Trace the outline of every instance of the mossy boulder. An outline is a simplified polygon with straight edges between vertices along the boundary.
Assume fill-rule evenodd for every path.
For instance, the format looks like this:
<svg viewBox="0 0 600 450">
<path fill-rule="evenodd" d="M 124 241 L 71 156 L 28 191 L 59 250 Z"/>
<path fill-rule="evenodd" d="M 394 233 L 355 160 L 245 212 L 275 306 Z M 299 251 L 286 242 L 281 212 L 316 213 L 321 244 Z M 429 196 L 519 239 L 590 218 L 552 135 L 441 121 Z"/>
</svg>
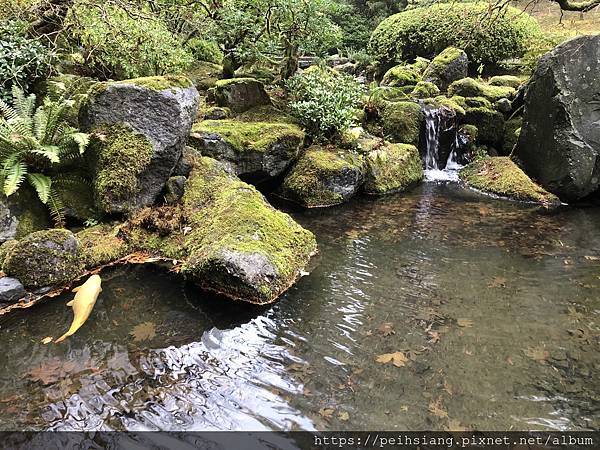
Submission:
<svg viewBox="0 0 600 450">
<path fill-rule="evenodd" d="M 437 96 L 432 99 L 426 99 L 425 104 L 436 108 L 443 107 L 452 110 L 455 114 L 461 121 L 465 114 L 465 106 L 463 97 L 454 97 L 450 98 L 443 96 Z"/>
<path fill-rule="evenodd" d="M 521 128 L 523 123 L 522 117 L 515 117 L 506 121 L 505 126 L 505 130 L 503 142 L 502 151 L 505 156 L 510 155 L 513 150 L 518 142 L 519 137 Z"/>
<path fill-rule="evenodd" d="M 189 145 L 199 151 L 204 155 L 214 158 L 231 166 L 237 175 L 246 176 L 254 181 L 259 182 L 279 175 L 296 159 L 304 141 L 304 132 L 295 124 L 272 121 L 262 122 L 249 122 L 238 120 L 221 120 L 217 121 L 203 121 L 194 125 L 190 136 Z"/>
<path fill-rule="evenodd" d="M 14 239 L 9 239 L 1 244 L 0 247 L 0 270 L 4 271 L 4 263 L 8 255 L 12 250 L 18 243 L 18 240 Z"/>
<path fill-rule="evenodd" d="M 4 266 L 6 274 L 21 281 L 25 287 L 34 288 L 66 284 L 83 274 L 84 266 L 80 247 L 76 238 L 70 231 L 63 229 L 52 229 L 32 233 L 18 242 L 7 255 Z"/>
<path fill-rule="evenodd" d="M 380 108 L 380 114 L 383 130 L 387 138 L 393 142 L 406 143 L 418 146 L 421 127 L 423 120 L 423 116 L 420 105 L 414 102 L 384 102 Z"/>
<path fill-rule="evenodd" d="M 540 203 L 546 205 L 555 205 L 560 204 L 559 199 L 554 195 L 548 192 L 534 182 L 508 157 L 486 157 L 476 160 L 460 171 L 460 178 L 469 186 L 482 191 L 516 200 Z"/>
<path fill-rule="evenodd" d="M 243 112 L 255 107 L 263 105 L 270 105 L 271 101 L 269 96 L 265 90 L 263 84 L 254 78 L 234 78 L 232 79 L 220 80 L 216 82 L 215 86 L 211 91 L 218 106 L 228 107 L 233 111 L 237 113 Z"/>
<path fill-rule="evenodd" d="M 413 86 L 409 86 L 401 88 L 397 87 L 384 87 L 380 86 L 372 90 L 369 95 L 367 102 L 376 107 L 383 105 L 387 101 L 393 102 L 402 101 L 411 101 L 411 94 L 415 87 Z"/>
<path fill-rule="evenodd" d="M 448 47 L 433 59 L 423 74 L 423 79 L 433 83 L 441 89 L 445 91 L 453 82 L 467 77 L 468 73 L 468 66 L 469 62 L 467 54 L 462 50 L 455 47 Z"/>
<path fill-rule="evenodd" d="M 366 181 L 364 185 L 364 191 L 369 194 L 385 194 L 395 192 L 403 191 L 422 180 L 424 175 L 420 155 L 418 150 L 415 146 L 408 144 L 389 144 L 385 143 L 378 148 L 371 150 L 366 157 Z"/>
<path fill-rule="evenodd" d="M 456 95 L 464 97 L 482 97 L 493 103 L 503 98 L 513 99 L 517 91 L 512 87 L 498 86 L 493 86 L 471 78 L 464 78 L 454 82 L 449 86 L 448 91 L 449 96 L 453 96 Z"/>
<path fill-rule="evenodd" d="M 280 196 L 308 208 L 325 207 L 340 204 L 348 200 L 357 193 L 363 181 L 363 164 L 359 157 L 347 151 L 335 148 L 326 148 L 318 146 L 313 146 L 304 153 L 285 179 L 280 190 Z"/>
<path fill-rule="evenodd" d="M 422 99 L 435 97 L 440 94 L 440 90 L 434 83 L 427 81 L 419 81 L 411 92 L 411 96 L 417 98 Z"/>
<path fill-rule="evenodd" d="M 402 64 L 403 65 L 398 65 L 388 70 L 383 77 L 381 84 L 383 86 L 394 87 L 415 86 L 421 79 L 419 72 L 412 67 Z"/>
<path fill-rule="evenodd" d="M 66 173 L 65 178 L 66 182 L 53 184 L 53 188 L 55 193 L 61 201 L 64 207 L 64 212 L 65 216 L 80 222 L 84 222 L 89 219 L 98 219 L 100 215 L 95 202 L 93 186 L 87 181 L 88 175 L 79 174 L 75 173 L 71 174 Z"/>
<path fill-rule="evenodd" d="M 180 158 L 197 111 L 199 98 L 198 92 L 190 80 L 184 77 L 148 77 L 117 82 L 101 83 L 91 88 L 89 102 L 82 108 L 81 121 L 84 129 L 93 131 L 96 138 L 92 146 L 95 159 L 95 172 L 94 188 L 98 206 L 104 213 L 126 213 L 154 203 Z"/>
<path fill-rule="evenodd" d="M 41 203 L 33 190 L 28 186 L 24 185 L 14 194 L 8 197 L 0 194 L 0 243 L 12 239 L 19 239 L 35 231 L 39 231 L 50 227 L 50 223 L 47 208 Z"/>
<path fill-rule="evenodd" d="M 100 224 L 80 231 L 76 235 L 81 253 L 81 257 L 85 268 L 90 269 L 102 266 L 118 260 L 122 258 L 128 254 L 128 247 L 126 243 L 120 236 L 120 227 L 107 224 Z"/>
<path fill-rule="evenodd" d="M 512 75 L 498 75 L 492 77 L 488 80 L 488 84 L 492 86 L 511 87 L 509 88 L 517 89 L 524 83 L 519 77 Z"/>
<path fill-rule="evenodd" d="M 221 79 L 223 68 L 221 65 L 203 61 L 198 61 L 186 74 L 187 76 L 192 82 L 198 91 L 206 91 L 214 87 L 219 79 Z"/>
<path fill-rule="evenodd" d="M 466 124 L 474 125 L 478 130 L 478 143 L 485 144 L 497 147 L 501 144 L 504 136 L 505 124 L 504 116 L 500 113 L 491 109 L 483 107 L 476 107 L 472 108 L 467 108 L 464 120 Z"/>
</svg>

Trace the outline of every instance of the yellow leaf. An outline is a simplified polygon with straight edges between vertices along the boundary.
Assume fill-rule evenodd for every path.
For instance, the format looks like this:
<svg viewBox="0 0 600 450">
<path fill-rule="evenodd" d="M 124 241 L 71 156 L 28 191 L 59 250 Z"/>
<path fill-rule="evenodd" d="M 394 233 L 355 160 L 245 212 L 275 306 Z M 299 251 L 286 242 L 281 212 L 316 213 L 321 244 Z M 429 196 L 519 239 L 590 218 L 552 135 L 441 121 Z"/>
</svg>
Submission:
<svg viewBox="0 0 600 450">
<path fill-rule="evenodd" d="M 320 415 L 325 418 L 331 418 L 335 410 L 332 408 L 321 408 L 319 411 L 319 415 Z"/>
<path fill-rule="evenodd" d="M 154 323 L 150 322 L 145 322 L 134 327 L 130 334 L 134 337 L 134 341 L 139 342 L 153 339 L 156 335 L 156 328 Z"/>
<path fill-rule="evenodd" d="M 348 421 L 349 419 L 349 413 L 345 411 L 341 412 L 338 415 L 339 420 L 344 421 Z"/>
<path fill-rule="evenodd" d="M 446 418 L 448 417 L 448 413 L 443 409 L 442 404 L 442 400 L 440 396 L 438 399 L 433 402 L 432 401 L 429 405 L 429 412 L 431 413 L 435 416 L 441 418 Z"/>
<path fill-rule="evenodd" d="M 42 339 L 41 343 L 45 345 L 46 345 L 52 342 L 53 341 L 53 337 L 49 337 L 51 336 L 47 337 L 43 339 Z"/>
<path fill-rule="evenodd" d="M 473 325 L 473 321 L 469 319 L 465 318 L 460 318 L 456 320 L 459 327 L 472 327 Z"/>
<path fill-rule="evenodd" d="M 377 363 L 386 364 L 392 362 L 393 365 L 397 367 L 403 367 L 408 360 L 405 354 L 401 352 L 394 352 L 396 353 L 383 354 L 378 356 L 376 359 Z"/>
</svg>

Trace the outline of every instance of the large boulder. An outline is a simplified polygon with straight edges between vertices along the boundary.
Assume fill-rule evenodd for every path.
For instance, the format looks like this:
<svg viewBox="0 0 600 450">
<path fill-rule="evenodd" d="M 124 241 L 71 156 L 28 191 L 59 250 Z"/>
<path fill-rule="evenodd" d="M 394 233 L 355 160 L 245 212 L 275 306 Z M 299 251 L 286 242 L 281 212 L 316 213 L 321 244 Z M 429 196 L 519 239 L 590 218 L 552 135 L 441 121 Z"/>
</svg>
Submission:
<svg viewBox="0 0 600 450">
<path fill-rule="evenodd" d="M 547 189 L 566 201 L 575 201 L 597 191 L 600 185 L 600 76 L 600 35 L 579 37 L 564 43 L 542 57 L 526 88 L 524 118 L 519 140 L 515 154 L 522 163 L 525 170 Z"/>
<path fill-rule="evenodd" d="M 24 185 L 14 194 L 8 197 L 0 194 L 0 243 L 13 239 L 19 239 L 35 231 L 39 231 L 48 228 L 50 224 L 47 209 L 39 200 L 33 190 Z"/>
<path fill-rule="evenodd" d="M 26 291 L 20 281 L 14 278 L 6 277 L 2 277 L 0 280 L 0 307 L 15 303 L 26 295 Z"/>
<path fill-rule="evenodd" d="M 244 176 L 258 182 L 280 175 L 296 159 L 304 141 L 304 133 L 297 125 L 288 123 L 270 121 L 248 122 L 237 120 L 207 120 L 195 124 L 190 135 L 189 145 L 205 155 L 227 164 L 240 176 Z"/>
<path fill-rule="evenodd" d="M 478 190 L 511 199 L 521 201 L 540 203 L 549 206 L 555 206 L 561 203 L 555 195 L 548 192 L 534 182 L 512 161 L 507 157 L 485 157 L 477 160 L 462 169 L 460 173 L 460 178 L 469 186 Z"/>
<path fill-rule="evenodd" d="M 423 79 L 433 83 L 442 90 L 446 90 L 452 82 L 468 77 L 468 66 L 469 62 L 467 54 L 462 50 L 455 47 L 448 47 L 433 59 L 423 74 Z"/>
<path fill-rule="evenodd" d="M 95 171 L 94 189 L 98 205 L 104 213 L 120 213 L 129 212 L 153 204 L 180 158 L 197 112 L 199 97 L 198 92 L 189 79 L 180 77 L 150 77 L 116 82 L 101 83 L 91 88 L 89 101 L 82 109 L 80 117 L 83 128 L 94 132 L 96 139 L 92 146 L 95 157 Z"/>
<path fill-rule="evenodd" d="M 120 236 L 120 226 L 115 226 L 108 224 L 101 224 L 79 231 L 76 236 L 81 253 L 81 258 L 86 269 L 93 269 L 113 262 L 127 255 L 129 249 L 126 243 Z"/>
<path fill-rule="evenodd" d="M 234 78 L 232 79 L 220 80 L 216 82 L 215 86 L 212 91 L 214 99 L 219 106 L 228 107 L 233 111 L 238 113 L 243 112 L 255 107 L 265 105 L 270 105 L 271 101 L 262 83 L 253 78 Z"/>
<path fill-rule="evenodd" d="M 388 70 L 382 79 L 381 86 L 395 87 L 414 86 L 421 80 L 421 77 L 417 70 L 410 66 L 402 64 L 403 65 L 398 65 Z"/>
<path fill-rule="evenodd" d="M 396 102 L 389 102 L 385 101 L 379 108 L 383 131 L 386 136 L 390 141 L 411 144 L 418 147 L 421 128 L 424 118 L 422 111 L 421 106 L 415 102 L 404 101 Z"/>
<path fill-rule="evenodd" d="M 62 228 L 35 232 L 30 234 L 16 244 L 7 255 L 3 268 L 8 276 L 16 278 L 26 287 L 33 288 L 60 285 L 70 282 L 81 275 L 84 267 L 80 248 L 77 238 L 69 231 Z"/>
<path fill-rule="evenodd" d="M 369 194 L 375 194 L 379 195 L 403 191 L 422 180 L 424 175 L 421 158 L 418 150 L 415 146 L 408 144 L 393 144 L 383 143 L 380 147 L 372 150 L 366 155 L 366 181 L 364 187 L 364 191 Z"/>
<path fill-rule="evenodd" d="M 331 206 L 345 202 L 357 193 L 363 181 L 363 166 L 361 161 L 348 152 L 340 149 L 313 146 L 305 152 L 294 167 L 286 177 L 280 190 L 280 196 L 308 208 Z"/>
</svg>

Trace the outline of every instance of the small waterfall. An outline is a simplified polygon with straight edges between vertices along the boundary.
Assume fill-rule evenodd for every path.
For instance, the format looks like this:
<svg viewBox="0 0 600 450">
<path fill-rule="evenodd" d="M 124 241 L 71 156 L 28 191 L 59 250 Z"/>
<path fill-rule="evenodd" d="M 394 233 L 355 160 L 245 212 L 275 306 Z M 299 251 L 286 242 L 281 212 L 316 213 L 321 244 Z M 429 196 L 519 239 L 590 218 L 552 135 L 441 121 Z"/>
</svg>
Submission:
<svg viewBox="0 0 600 450">
<path fill-rule="evenodd" d="M 424 161 L 426 179 L 430 181 L 450 181 L 458 179 L 458 171 L 462 166 L 461 149 L 465 146 L 462 142 L 463 138 L 457 131 L 457 121 L 454 112 L 446 108 L 443 107 L 439 108 L 424 108 L 425 126 L 425 145 L 423 157 Z"/>
</svg>

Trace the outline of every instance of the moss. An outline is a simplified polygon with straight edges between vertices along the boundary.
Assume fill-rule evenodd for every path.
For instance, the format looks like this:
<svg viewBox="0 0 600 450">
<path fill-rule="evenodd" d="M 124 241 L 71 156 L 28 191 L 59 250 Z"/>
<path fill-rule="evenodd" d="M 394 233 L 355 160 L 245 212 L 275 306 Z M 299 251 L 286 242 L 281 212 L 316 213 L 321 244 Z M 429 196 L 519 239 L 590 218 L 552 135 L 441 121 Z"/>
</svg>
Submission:
<svg viewBox="0 0 600 450">
<path fill-rule="evenodd" d="M 492 86 L 511 87 L 509 88 L 517 89 L 523 84 L 523 80 L 517 76 L 509 75 L 500 75 L 492 77 L 488 80 L 488 84 Z"/>
<path fill-rule="evenodd" d="M 93 145 L 96 161 L 96 166 L 94 184 L 94 191 L 97 205 L 104 211 L 109 211 L 111 203 L 125 201 L 134 198 L 138 188 L 138 177 L 150 163 L 153 152 L 152 144 L 145 136 L 136 133 L 124 125 L 113 125 L 111 126 L 103 126 L 94 130 L 96 141 Z"/>
<path fill-rule="evenodd" d="M 254 84 L 255 83 L 260 83 L 254 78 L 247 77 L 244 77 L 240 78 L 235 78 L 218 80 L 215 85 L 216 89 L 221 89 L 227 87 L 231 85 L 250 83 Z"/>
<path fill-rule="evenodd" d="M 198 148 L 199 144 L 195 141 L 194 133 L 215 133 L 222 137 L 226 142 L 238 152 L 265 152 L 281 139 L 291 139 L 300 143 L 304 138 L 304 134 L 298 126 L 291 124 L 281 123 L 243 122 L 235 120 L 220 120 L 216 121 L 203 121 L 195 124 L 192 129 L 191 138 L 189 144 L 191 147 Z"/>
<path fill-rule="evenodd" d="M 285 179 L 282 186 L 281 195 L 285 198 L 293 201 L 305 207 L 311 208 L 337 205 L 347 200 L 340 189 L 336 189 L 336 183 L 343 180 L 349 173 L 359 173 L 362 169 L 360 160 L 353 160 L 346 152 L 315 146 L 308 149 Z"/>
<path fill-rule="evenodd" d="M 422 99 L 434 97 L 440 95 L 440 89 L 434 84 L 430 82 L 426 81 L 419 81 L 411 93 L 412 96 L 418 98 Z"/>
<path fill-rule="evenodd" d="M 199 91 L 205 91 L 214 87 L 221 76 L 223 71 L 223 67 L 219 65 L 208 62 L 197 62 L 191 70 L 187 72 L 187 75 Z"/>
<path fill-rule="evenodd" d="M 492 103 L 484 97 L 455 97 L 463 100 L 459 100 L 464 108 L 485 108 L 492 109 L 493 107 Z"/>
<path fill-rule="evenodd" d="M 380 112 L 384 133 L 394 142 L 406 143 L 418 146 L 421 126 L 423 118 L 421 108 L 417 103 L 411 102 L 385 102 Z"/>
<path fill-rule="evenodd" d="M 95 219 L 99 219 L 99 212 L 95 209 L 93 189 L 88 183 L 80 182 L 62 183 L 53 188 L 65 207 L 66 214 L 81 221 L 84 221 L 91 218 Z"/>
<path fill-rule="evenodd" d="M 297 120 L 293 117 L 271 105 L 260 105 L 262 106 L 257 106 L 239 114 L 235 118 L 236 120 L 244 122 L 260 122 L 273 123 L 296 124 Z"/>
<path fill-rule="evenodd" d="M 378 87 L 371 91 L 368 99 L 368 103 L 377 107 L 383 105 L 387 101 L 393 102 L 402 101 L 407 101 L 411 100 L 411 93 L 414 88 L 412 85 L 407 87 L 400 88 L 398 87 Z"/>
<path fill-rule="evenodd" d="M 366 159 L 367 174 L 364 188 L 366 193 L 375 194 L 383 194 L 401 191 L 406 189 L 423 179 L 423 170 L 420 155 L 418 150 L 415 146 L 408 144 L 389 144 L 369 152 Z"/>
<path fill-rule="evenodd" d="M 460 80 L 453 82 L 448 89 L 448 94 L 451 96 L 457 95 L 465 97 L 483 97 L 493 103 L 503 98 L 510 98 L 514 97 L 516 91 L 513 87 L 493 86 L 489 85 L 471 78 L 465 78 Z"/>
<path fill-rule="evenodd" d="M 193 83 L 189 78 L 182 76 L 153 76 L 149 77 L 145 77 L 132 79 L 116 82 L 122 84 L 131 84 L 156 91 L 162 91 L 172 89 L 183 89 L 192 87 Z"/>
<path fill-rule="evenodd" d="M 435 106 L 439 107 L 442 106 L 454 110 L 458 117 L 464 117 L 465 113 L 464 98 L 456 96 L 449 98 L 445 96 L 438 96 L 434 98 Z"/>
<path fill-rule="evenodd" d="M 476 126 L 478 130 L 478 143 L 488 144 L 493 146 L 501 143 L 504 133 L 505 123 L 504 116 L 499 112 L 486 108 L 479 107 L 475 108 L 467 108 L 464 122 Z"/>
<path fill-rule="evenodd" d="M 18 240 L 13 239 L 9 239 L 1 244 L 0 247 L 0 270 L 4 270 L 4 263 L 7 257 L 10 253 L 15 247 L 18 243 Z"/>
<path fill-rule="evenodd" d="M 512 161 L 507 157 L 485 157 L 475 161 L 460 171 L 460 178 L 468 185 L 474 188 L 482 191 L 517 200 L 535 202 L 550 205 L 554 205 L 560 203 L 557 197 L 546 191 L 534 182 Z"/>
<path fill-rule="evenodd" d="M 449 65 L 463 57 L 466 62 L 468 60 L 464 51 L 455 47 L 448 47 L 435 57 L 425 71 L 423 75 L 424 79 L 434 82 L 443 89 L 447 88 L 449 83 L 458 78 L 466 75 L 466 70 L 461 74 L 451 73 L 455 77 L 448 80 Z"/>
<path fill-rule="evenodd" d="M 274 209 L 255 188 L 226 173 L 218 162 L 209 158 L 198 158 L 190 176 L 183 199 L 183 208 L 190 231 L 185 238 L 185 244 L 191 256 L 182 267 L 182 272 L 211 289 L 224 292 L 231 297 L 259 303 L 270 303 L 293 283 L 316 249 L 316 241 L 313 234 L 299 226 L 290 216 Z M 268 261 L 276 271 L 273 277 L 241 283 L 223 264 L 223 258 L 227 255 L 247 256 L 251 258 L 258 255 Z M 250 277 L 252 274 L 239 274 L 240 277 Z"/>
<path fill-rule="evenodd" d="M 414 63 L 409 64 L 410 69 L 411 68 L 419 74 L 423 74 L 423 73 L 427 68 L 431 62 L 429 59 L 418 56 L 417 56 Z"/>
<path fill-rule="evenodd" d="M 469 124 L 464 124 L 460 126 L 459 132 L 468 138 L 470 143 L 474 143 L 476 141 L 478 133 L 478 130 L 476 126 Z"/>
<path fill-rule="evenodd" d="M 92 269 L 115 261 L 122 258 L 128 254 L 128 247 L 124 240 L 119 237 L 120 227 L 107 224 L 103 224 L 85 229 L 76 234 L 82 254 L 82 258 L 86 269 Z"/>
<path fill-rule="evenodd" d="M 421 79 L 420 74 L 412 68 L 406 65 L 398 65 L 388 70 L 384 76 L 381 84 L 384 86 L 395 87 L 412 86 L 416 85 Z"/>
<path fill-rule="evenodd" d="M 62 229 L 52 229 L 32 233 L 18 242 L 7 257 L 4 266 L 7 275 L 16 277 L 27 287 L 41 287 L 65 284 L 81 275 L 84 267 L 77 241 L 70 231 Z"/>
<path fill-rule="evenodd" d="M 521 127 L 524 120 L 520 117 L 514 117 L 506 122 L 503 143 L 502 149 L 504 155 L 510 155 L 518 141 Z"/>
</svg>

